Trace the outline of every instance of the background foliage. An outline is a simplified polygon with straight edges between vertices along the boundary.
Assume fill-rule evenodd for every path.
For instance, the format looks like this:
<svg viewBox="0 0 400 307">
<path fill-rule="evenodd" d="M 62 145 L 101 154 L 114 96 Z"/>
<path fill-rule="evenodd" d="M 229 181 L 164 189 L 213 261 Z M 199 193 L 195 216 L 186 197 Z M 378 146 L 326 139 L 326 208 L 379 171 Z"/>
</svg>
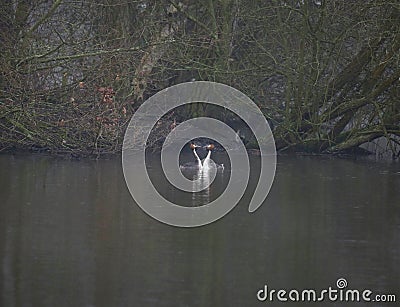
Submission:
<svg viewBox="0 0 400 307">
<path fill-rule="evenodd" d="M 80 154 L 101 154 L 119 152 L 128 120 L 137 107 L 148 97 L 165 87 L 195 79 L 221 82 L 239 89 L 255 101 L 273 126 L 278 150 L 299 150 L 311 152 L 335 152 L 356 148 L 361 144 L 383 136 L 387 141 L 387 149 L 398 155 L 400 112 L 399 88 L 400 6 L 399 1 L 370 0 L 341 1 L 225 0 L 191 1 L 150 1 L 103 0 L 99 1 L 47 0 L 5 0 L 1 2 L 0 21 L 0 41 L 2 48 L 0 63 L 0 142 L 2 150 L 23 149 Z M 157 147 L 165 134 L 180 122 L 189 117 L 216 114 L 228 122 L 233 122 L 234 116 L 201 104 L 193 104 L 165 117 L 159 125 L 150 146 Z"/>
</svg>

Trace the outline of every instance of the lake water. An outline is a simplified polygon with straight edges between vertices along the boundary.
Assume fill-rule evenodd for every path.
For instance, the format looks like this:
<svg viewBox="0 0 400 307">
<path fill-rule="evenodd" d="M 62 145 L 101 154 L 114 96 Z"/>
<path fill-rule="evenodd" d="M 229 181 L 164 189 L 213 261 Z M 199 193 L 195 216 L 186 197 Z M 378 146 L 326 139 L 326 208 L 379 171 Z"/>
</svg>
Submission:
<svg viewBox="0 0 400 307">
<path fill-rule="evenodd" d="M 250 215 L 247 210 L 250 193 L 224 218 L 207 226 L 185 229 L 165 225 L 149 217 L 134 203 L 124 181 L 120 159 L 93 161 L 89 160 L 73 161 L 41 156 L 22 156 L 0 155 L 0 306 L 266 306 L 343 306 L 344 302 L 280 303 L 276 300 L 260 302 L 256 293 L 266 285 L 271 289 L 327 289 L 334 286 L 339 278 L 346 278 L 348 285 L 346 289 L 372 290 L 374 294 L 396 294 L 397 303 L 347 303 L 348 306 L 397 306 L 400 299 L 400 163 L 318 157 L 278 157 L 276 178 L 265 204 Z M 217 175 L 213 192 L 198 196 L 212 200 L 222 190 L 229 178 L 229 168 Z M 148 168 L 155 183 L 163 184 L 158 163 Z M 174 199 L 174 190 L 164 190 L 165 194 Z M 251 159 L 253 170 L 257 168 L 257 157 Z M 254 175 L 249 184 L 254 186 L 257 182 Z M 200 198 L 188 198 L 184 202 L 196 201 Z"/>
</svg>

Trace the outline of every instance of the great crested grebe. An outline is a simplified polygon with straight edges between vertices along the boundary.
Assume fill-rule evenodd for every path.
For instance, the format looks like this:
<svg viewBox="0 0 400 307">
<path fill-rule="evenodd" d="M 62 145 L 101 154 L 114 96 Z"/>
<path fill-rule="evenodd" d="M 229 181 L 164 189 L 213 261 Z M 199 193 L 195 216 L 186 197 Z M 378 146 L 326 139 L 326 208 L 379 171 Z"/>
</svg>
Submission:
<svg viewBox="0 0 400 307">
<path fill-rule="evenodd" d="M 221 164 L 216 164 L 211 158 L 211 151 L 216 147 L 212 144 L 209 144 L 205 146 L 201 146 L 191 143 L 190 146 L 196 159 L 196 162 L 189 162 L 184 164 L 179 167 L 182 169 L 195 169 L 200 170 L 209 169 L 215 165 L 217 168 L 223 170 L 225 165 Z M 201 160 L 196 151 L 196 148 L 205 148 L 208 152 L 206 158 L 203 160 Z"/>
<path fill-rule="evenodd" d="M 202 162 L 196 151 L 196 148 L 201 148 L 203 147 L 192 143 L 190 145 L 190 149 L 192 150 L 194 155 L 196 159 L 196 162 L 188 162 L 180 166 L 181 169 L 192 169 L 201 170 L 203 165 L 202 166 Z"/>
</svg>

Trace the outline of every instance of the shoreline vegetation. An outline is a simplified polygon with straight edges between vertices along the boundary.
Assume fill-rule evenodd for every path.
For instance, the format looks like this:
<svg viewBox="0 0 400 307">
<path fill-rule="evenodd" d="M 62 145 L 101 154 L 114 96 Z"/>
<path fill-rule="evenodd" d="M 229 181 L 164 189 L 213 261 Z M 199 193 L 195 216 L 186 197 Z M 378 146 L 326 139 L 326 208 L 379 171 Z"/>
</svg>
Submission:
<svg viewBox="0 0 400 307">
<path fill-rule="evenodd" d="M 35 156 L 37 155 L 65 159 L 79 160 L 84 159 L 94 160 L 103 159 L 113 159 L 122 155 L 122 148 L 119 150 L 107 152 L 90 152 L 79 150 L 65 150 L 57 148 L 53 149 L 45 148 L 39 148 L 34 146 L 30 148 L 3 147 L 0 151 L 0 155 L 8 155 L 23 156 L 30 155 Z M 278 151 L 275 155 L 280 156 L 294 155 L 297 156 L 308 156 L 332 158 L 369 158 L 373 158 L 376 160 L 398 160 L 398 157 L 393 158 L 384 154 L 378 155 L 361 147 L 335 153 L 321 153 L 301 151 Z M 260 152 L 259 149 L 251 148 L 246 148 L 247 152 L 249 156 L 260 156 Z M 161 147 L 156 147 L 146 149 L 146 154 L 159 154 L 161 151 Z M 218 143 L 215 151 L 221 152 L 224 150 Z"/>
<path fill-rule="evenodd" d="M 365 144 L 380 140 L 380 150 L 395 159 L 400 158 L 400 4 L 396 1 L 366 1 L 224 0 L 195 3 L 191 1 L 109 1 L 23 0 L 5 2 L 0 5 L 0 42 L 2 49 L 0 60 L 0 152 L 33 152 L 76 157 L 104 157 L 120 154 L 125 130 L 132 115 L 145 100 L 164 88 L 184 82 L 197 80 L 220 82 L 236 88 L 250 97 L 262 111 L 272 128 L 278 153 L 299 152 L 306 154 L 340 155 L 349 153 L 366 154 Z M 149 150 L 158 150 L 167 134 L 180 123 L 190 118 L 204 116 L 213 117 L 231 125 L 245 142 L 250 153 L 257 154 L 257 145 L 236 115 L 215 106 L 194 103 L 174 110 L 164 116 L 154 128 L 148 143 Z"/>
</svg>

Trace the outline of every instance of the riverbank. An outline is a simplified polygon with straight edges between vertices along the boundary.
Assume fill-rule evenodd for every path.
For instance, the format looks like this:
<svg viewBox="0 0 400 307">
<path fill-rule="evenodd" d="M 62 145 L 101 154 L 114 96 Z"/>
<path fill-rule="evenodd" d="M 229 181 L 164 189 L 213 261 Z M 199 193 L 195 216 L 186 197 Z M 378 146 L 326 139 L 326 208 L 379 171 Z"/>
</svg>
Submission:
<svg viewBox="0 0 400 307">
<path fill-rule="evenodd" d="M 0 150 L 0 155 L 26 156 L 51 157 L 67 160 L 107 160 L 116 158 L 121 156 L 122 150 L 108 153 L 104 152 L 100 153 L 74 152 L 59 150 L 52 150 L 44 148 L 32 148 L 28 149 L 24 148 L 8 148 Z M 298 151 L 285 151 L 277 152 L 277 156 L 280 157 L 296 156 L 301 157 L 315 157 L 336 158 L 357 160 L 359 159 L 373 161 L 400 161 L 400 159 L 393 159 L 387 156 L 385 157 L 380 156 L 361 148 L 358 149 L 339 153 L 314 153 Z M 247 149 L 248 155 L 255 157 L 260 156 L 260 151 L 257 149 Z M 160 149 L 154 149 L 149 151 L 153 154 L 160 153 Z M 216 152 L 223 152 L 223 149 L 218 148 Z"/>
</svg>

